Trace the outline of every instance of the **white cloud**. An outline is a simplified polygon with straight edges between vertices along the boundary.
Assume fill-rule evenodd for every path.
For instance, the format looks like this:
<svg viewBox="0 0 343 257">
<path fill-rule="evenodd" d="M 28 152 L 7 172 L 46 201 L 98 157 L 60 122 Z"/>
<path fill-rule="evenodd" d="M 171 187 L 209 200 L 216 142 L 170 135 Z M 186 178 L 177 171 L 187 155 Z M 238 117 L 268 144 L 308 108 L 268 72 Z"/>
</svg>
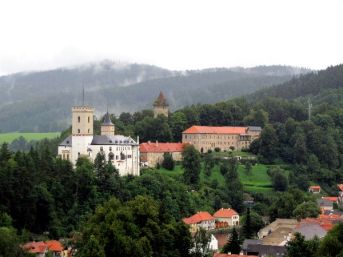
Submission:
<svg viewBox="0 0 343 257">
<path fill-rule="evenodd" d="M 100 60 L 105 58 L 128 62 L 143 62 L 157 65 L 172 69 L 189 69 L 224 66 L 252 66 L 262 64 L 285 64 L 317 68 L 322 68 L 342 62 L 343 58 L 343 36 L 341 32 L 343 4 L 342 0 L 209 0 L 150 0 L 94 1 L 76 0 L 70 1 L 34 0 L 30 1 L 6 0 L 0 2 L 0 74 L 15 72 L 23 70 L 45 69 Z"/>
</svg>

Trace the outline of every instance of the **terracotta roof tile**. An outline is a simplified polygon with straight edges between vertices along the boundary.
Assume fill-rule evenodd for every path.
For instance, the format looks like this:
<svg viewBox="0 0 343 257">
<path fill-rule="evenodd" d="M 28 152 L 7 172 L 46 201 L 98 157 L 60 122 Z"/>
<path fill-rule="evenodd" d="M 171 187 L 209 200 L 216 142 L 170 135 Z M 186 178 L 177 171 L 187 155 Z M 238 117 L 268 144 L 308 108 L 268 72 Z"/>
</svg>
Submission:
<svg viewBox="0 0 343 257">
<path fill-rule="evenodd" d="M 215 218 L 212 215 L 207 212 L 199 212 L 190 217 L 186 218 L 183 219 L 184 223 L 189 224 L 195 224 L 200 222 L 209 220 L 213 220 Z"/>
<path fill-rule="evenodd" d="M 234 127 L 224 126 L 220 127 L 208 126 L 193 126 L 189 128 L 182 133 L 186 134 L 230 134 L 246 134 L 248 127 Z"/>
<path fill-rule="evenodd" d="M 22 246 L 22 248 L 26 251 L 30 253 L 44 253 L 46 252 L 48 247 L 47 244 L 41 241 L 42 242 L 29 242 Z"/>
<path fill-rule="evenodd" d="M 140 144 L 140 152 L 158 152 L 162 153 L 167 152 L 182 152 L 184 147 L 184 144 L 182 143 L 162 143 L 158 142 L 156 143 L 152 143 L 146 142 L 148 143 L 144 143 Z"/>
<path fill-rule="evenodd" d="M 51 241 L 46 241 L 46 243 L 48 247 L 49 250 L 55 252 L 59 252 L 63 251 L 64 247 L 63 246 L 59 241 L 55 240 L 49 240 Z"/>
<path fill-rule="evenodd" d="M 321 189 L 321 187 L 319 186 L 310 186 L 310 189 Z"/>
<path fill-rule="evenodd" d="M 226 209 L 222 208 L 219 210 L 215 213 L 214 213 L 213 217 L 218 218 L 230 218 L 235 215 L 238 215 L 238 213 L 234 210 L 230 208 Z"/>
<path fill-rule="evenodd" d="M 332 202 L 337 202 L 338 198 L 339 197 L 322 197 L 322 199 Z"/>
</svg>

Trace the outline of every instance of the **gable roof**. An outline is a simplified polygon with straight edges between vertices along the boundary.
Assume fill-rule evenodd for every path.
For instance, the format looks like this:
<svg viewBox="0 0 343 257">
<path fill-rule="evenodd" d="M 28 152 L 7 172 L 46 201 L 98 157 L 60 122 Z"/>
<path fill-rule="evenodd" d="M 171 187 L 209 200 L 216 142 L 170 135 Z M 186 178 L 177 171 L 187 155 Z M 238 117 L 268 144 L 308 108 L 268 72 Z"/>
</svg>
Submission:
<svg viewBox="0 0 343 257">
<path fill-rule="evenodd" d="M 337 202 L 338 198 L 339 197 L 322 197 L 322 199 L 332 202 Z"/>
<path fill-rule="evenodd" d="M 69 136 L 62 141 L 59 145 L 60 146 L 66 146 L 71 147 L 72 145 L 72 137 L 71 135 Z"/>
<path fill-rule="evenodd" d="M 183 134 L 235 134 L 239 135 L 242 134 L 246 134 L 248 127 L 242 127 L 222 126 L 197 126 L 195 125 L 183 131 Z"/>
<path fill-rule="evenodd" d="M 140 152 L 157 152 L 161 153 L 168 152 L 182 152 L 184 147 L 184 144 L 182 143 L 162 143 L 158 142 L 154 143 L 149 142 L 145 143 L 141 143 L 140 146 Z"/>
<path fill-rule="evenodd" d="M 46 244 L 49 250 L 55 252 L 59 252 L 63 251 L 64 247 L 63 246 L 59 241 L 55 240 L 49 240 L 51 241 L 46 241 Z"/>
<path fill-rule="evenodd" d="M 95 135 L 92 140 L 91 145 L 134 145 L 138 144 L 130 137 L 128 137 L 121 135 Z"/>
<path fill-rule="evenodd" d="M 154 102 L 153 106 L 169 106 L 168 102 L 167 102 L 166 98 L 163 93 L 162 90 L 159 95 L 155 101 Z"/>
<path fill-rule="evenodd" d="M 321 187 L 316 185 L 317 186 L 310 186 L 310 189 L 319 190 L 321 189 Z"/>
<path fill-rule="evenodd" d="M 212 215 L 207 212 L 199 212 L 190 217 L 186 218 L 183 219 L 183 222 L 187 224 L 194 224 L 202 222 L 203 221 L 212 220 L 215 218 Z"/>
<path fill-rule="evenodd" d="M 46 252 L 48 248 L 47 244 L 41 241 L 39 242 L 29 242 L 23 245 L 22 248 L 26 251 L 30 253 L 44 253 Z"/>
<path fill-rule="evenodd" d="M 231 218 L 235 215 L 238 215 L 238 213 L 234 210 L 230 208 L 226 209 L 222 208 L 219 210 L 215 213 L 214 213 L 213 217 L 218 218 Z"/>
</svg>

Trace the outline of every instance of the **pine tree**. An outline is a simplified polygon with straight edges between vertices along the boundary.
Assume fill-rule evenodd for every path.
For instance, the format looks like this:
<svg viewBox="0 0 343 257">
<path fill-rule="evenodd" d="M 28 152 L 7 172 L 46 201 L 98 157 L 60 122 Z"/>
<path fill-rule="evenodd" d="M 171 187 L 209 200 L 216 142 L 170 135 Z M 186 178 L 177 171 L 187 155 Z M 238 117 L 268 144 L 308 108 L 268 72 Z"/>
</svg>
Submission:
<svg viewBox="0 0 343 257">
<path fill-rule="evenodd" d="M 171 153 L 164 153 L 162 165 L 162 167 L 168 170 L 173 170 L 175 166 L 175 162 L 174 161 Z"/>
<path fill-rule="evenodd" d="M 223 253 L 228 253 L 230 252 L 232 254 L 239 254 L 241 250 L 240 243 L 239 235 L 238 234 L 236 229 L 234 227 L 230 235 L 227 242 L 224 246 L 222 250 Z"/>
<path fill-rule="evenodd" d="M 247 239 L 251 239 L 253 235 L 251 225 L 251 221 L 250 208 L 247 208 L 246 218 L 245 223 L 243 226 L 243 233 L 245 238 Z"/>
</svg>

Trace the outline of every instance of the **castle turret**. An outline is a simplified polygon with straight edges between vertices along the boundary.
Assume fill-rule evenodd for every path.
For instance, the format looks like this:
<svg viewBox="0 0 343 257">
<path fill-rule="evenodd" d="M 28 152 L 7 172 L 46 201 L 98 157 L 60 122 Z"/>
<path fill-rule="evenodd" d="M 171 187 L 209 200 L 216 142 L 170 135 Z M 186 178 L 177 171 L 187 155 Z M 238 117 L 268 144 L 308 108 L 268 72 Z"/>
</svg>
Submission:
<svg viewBox="0 0 343 257">
<path fill-rule="evenodd" d="M 112 136 L 115 134 L 115 126 L 112 122 L 110 118 L 110 116 L 108 112 L 105 115 L 104 120 L 101 126 L 101 135 L 105 135 Z"/>
<path fill-rule="evenodd" d="M 154 116 L 155 118 L 159 115 L 161 114 L 166 116 L 167 117 L 168 117 L 169 111 L 169 105 L 164 95 L 161 91 L 158 97 L 155 101 L 153 105 L 154 109 Z"/>
</svg>

